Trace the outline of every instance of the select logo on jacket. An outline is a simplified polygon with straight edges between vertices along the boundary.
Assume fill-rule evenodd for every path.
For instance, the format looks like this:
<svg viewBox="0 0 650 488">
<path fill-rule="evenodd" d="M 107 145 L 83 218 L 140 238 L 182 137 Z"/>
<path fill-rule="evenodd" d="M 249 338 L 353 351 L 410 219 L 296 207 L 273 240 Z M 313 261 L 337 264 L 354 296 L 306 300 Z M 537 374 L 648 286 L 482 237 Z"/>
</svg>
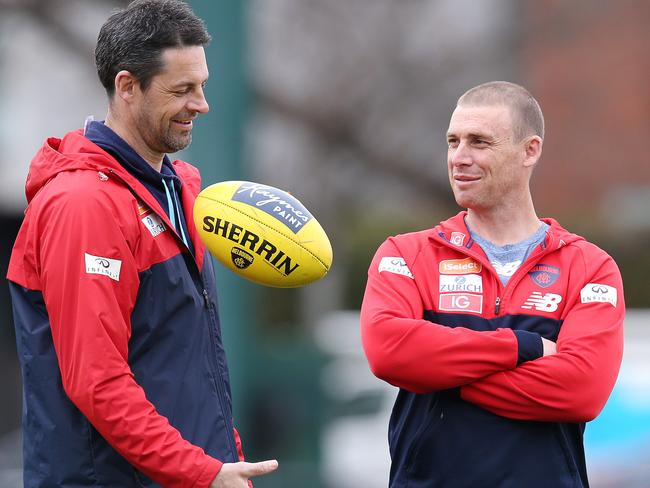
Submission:
<svg viewBox="0 0 650 488">
<path fill-rule="evenodd" d="M 482 313 L 483 297 L 483 287 L 482 278 L 479 274 L 482 270 L 482 264 L 469 257 L 468 258 L 458 259 L 443 260 L 439 262 L 439 272 L 440 272 L 438 309 L 442 311 Z M 472 293 L 459 293 L 461 292 L 474 292 Z"/>
<path fill-rule="evenodd" d="M 386 256 L 381 258 L 378 268 L 378 272 L 382 272 L 384 271 L 405 276 L 406 276 L 412 279 L 414 278 L 412 273 L 405 262 L 404 258 L 400 257 L 392 257 Z"/>
<path fill-rule="evenodd" d="M 482 270 L 482 264 L 469 257 L 462 259 L 453 259 L 440 261 L 439 266 L 439 272 L 442 274 L 457 274 L 480 273 Z"/>
<path fill-rule="evenodd" d="M 99 256 L 95 256 L 84 252 L 86 272 L 88 274 L 95 274 L 104 275 L 118 282 L 121 269 L 122 261 Z"/>
<path fill-rule="evenodd" d="M 612 304 L 615 308 L 617 305 L 617 289 L 608 285 L 596 283 L 589 283 L 583 287 L 581 291 L 581 303 L 603 302 Z"/>
<path fill-rule="evenodd" d="M 536 291 L 532 293 L 524 303 L 521 308 L 526 309 L 532 309 L 534 308 L 539 311 L 546 312 L 554 312 L 558 310 L 558 305 L 562 300 L 562 296 L 557 294 L 549 293 L 542 295 L 542 293 Z"/>
</svg>

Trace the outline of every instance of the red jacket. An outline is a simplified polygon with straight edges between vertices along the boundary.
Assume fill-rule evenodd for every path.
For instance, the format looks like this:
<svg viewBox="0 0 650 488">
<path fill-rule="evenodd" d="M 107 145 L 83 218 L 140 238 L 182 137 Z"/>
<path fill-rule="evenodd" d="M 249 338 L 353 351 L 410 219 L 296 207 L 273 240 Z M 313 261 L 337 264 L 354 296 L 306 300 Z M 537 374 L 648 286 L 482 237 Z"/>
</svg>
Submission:
<svg viewBox="0 0 650 488">
<path fill-rule="evenodd" d="M 193 226 L 189 225 L 196 254 L 191 255 L 155 198 L 114 159 L 76 131 L 61 140 L 50 138 L 32 161 L 26 189 L 29 205 L 13 251 L 8 273 L 13 303 L 19 355 L 23 373 L 25 486 L 151 486 L 147 476 L 166 487 L 208 487 L 223 463 L 242 460 L 239 437 L 233 427 L 228 370 L 222 345 L 213 266 Z M 194 199 L 201 187 L 197 169 L 177 160 L 173 166 L 183 183 L 182 199 L 185 215 L 191 216 Z"/>
<path fill-rule="evenodd" d="M 362 341 L 371 369 L 378 377 L 402 389 L 391 422 L 391 451 L 393 455 L 393 487 L 419 470 L 418 460 L 402 459 L 414 442 L 424 459 L 435 466 L 444 461 L 433 445 L 425 455 L 428 434 L 410 425 L 430 421 L 431 411 L 417 406 L 422 400 L 448 411 L 464 411 L 465 426 L 448 432 L 446 451 L 457 449 L 452 455 L 474 459 L 482 428 L 491 422 L 499 425 L 498 436 L 520 439 L 530 422 L 514 422 L 509 419 L 552 422 L 556 425 L 581 424 L 597 416 L 611 392 L 619 370 L 623 348 L 624 297 L 620 273 L 612 258 L 594 245 L 560 227 L 556 220 L 544 220 L 551 226 L 543 243 L 537 247 L 504 287 L 480 247 L 471 241 L 461 213 L 433 229 L 390 238 L 379 248 L 371 264 L 361 315 Z M 571 438 L 562 443 L 556 435 L 542 449 L 560 451 L 559 466 L 546 467 L 546 475 L 513 475 L 519 486 L 536 486 L 547 478 L 552 486 L 584 486 L 578 483 L 561 484 L 558 479 L 586 479 L 581 431 L 572 427 L 561 435 Z M 489 480 L 518 469 L 508 467 L 514 445 L 521 455 L 531 448 L 514 441 L 499 457 L 498 439 L 494 439 L 489 464 L 476 455 L 476 466 L 486 465 L 481 485 L 492 486 Z M 540 336 L 557 342 L 557 354 L 543 357 Z M 445 420 L 438 421 L 434 435 L 444 437 Z M 447 468 L 463 473 L 468 470 L 446 464 Z M 530 441 L 539 445 L 539 435 L 530 434 Z M 471 435 L 471 441 L 460 442 L 457 437 Z"/>
</svg>

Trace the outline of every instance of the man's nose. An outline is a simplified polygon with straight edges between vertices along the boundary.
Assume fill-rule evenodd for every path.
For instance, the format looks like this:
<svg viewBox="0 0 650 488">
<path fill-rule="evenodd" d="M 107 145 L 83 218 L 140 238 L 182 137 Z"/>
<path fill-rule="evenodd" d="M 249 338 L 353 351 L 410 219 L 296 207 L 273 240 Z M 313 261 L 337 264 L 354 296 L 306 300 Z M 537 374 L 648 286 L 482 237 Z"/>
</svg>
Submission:
<svg viewBox="0 0 650 488">
<path fill-rule="evenodd" d="M 188 109 L 194 112 L 203 113 L 207 113 L 209 110 L 209 105 L 207 102 L 203 88 L 199 88 L 195 96 L 193 97 L 188 105 Z"/>
<path fill-rule="evenodd" d="M 471 163 L 470 153 L 468 145 L 462 141 L 455 147 L 449 149 L 449 160 L 451 164 L 455 166 L 462 165 L 466 165 Z"/>
</svg>

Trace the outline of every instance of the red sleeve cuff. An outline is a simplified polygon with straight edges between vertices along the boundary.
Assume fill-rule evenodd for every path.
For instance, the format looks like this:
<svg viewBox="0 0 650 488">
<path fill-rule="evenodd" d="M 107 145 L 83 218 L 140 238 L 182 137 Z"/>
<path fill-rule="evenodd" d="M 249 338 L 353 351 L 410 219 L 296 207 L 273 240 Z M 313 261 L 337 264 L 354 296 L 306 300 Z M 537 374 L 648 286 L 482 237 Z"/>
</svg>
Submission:
<svg viewBox="0 0 650 488">
<path fill-rule="evenodd" d="M 208 458 L 208 461 L 200 475 L 197 479 L 193 487 L 194 488 L 208 488 L 215 478 L 220 471 L 223 464 L 222 462 L 216 459 L 212 458 Z"/>
</svg>

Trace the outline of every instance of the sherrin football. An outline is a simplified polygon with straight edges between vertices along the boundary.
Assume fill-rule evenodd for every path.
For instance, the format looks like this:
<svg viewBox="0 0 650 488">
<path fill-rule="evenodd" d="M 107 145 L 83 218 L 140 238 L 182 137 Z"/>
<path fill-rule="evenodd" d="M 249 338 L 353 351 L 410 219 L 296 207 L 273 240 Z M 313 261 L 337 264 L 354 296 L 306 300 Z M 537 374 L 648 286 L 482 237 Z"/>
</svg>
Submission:
<svg viewBox="0 0 650 488">
<path fill-rule="evenodd" d="M 329 239 L 319 223 L 300 201 L 284 191 L 270 186 L 248 181 L 227 181 L 214 184 L 201 191 L 196 199 L 193 212 L 194 222 L 202 240 L 210 252 L 224 265 L 237 274 L 259 284 L 276 287 L 298 287 L 315 281 L 323 277 L 331 266 L 333 254 Z"/>
</svg>

